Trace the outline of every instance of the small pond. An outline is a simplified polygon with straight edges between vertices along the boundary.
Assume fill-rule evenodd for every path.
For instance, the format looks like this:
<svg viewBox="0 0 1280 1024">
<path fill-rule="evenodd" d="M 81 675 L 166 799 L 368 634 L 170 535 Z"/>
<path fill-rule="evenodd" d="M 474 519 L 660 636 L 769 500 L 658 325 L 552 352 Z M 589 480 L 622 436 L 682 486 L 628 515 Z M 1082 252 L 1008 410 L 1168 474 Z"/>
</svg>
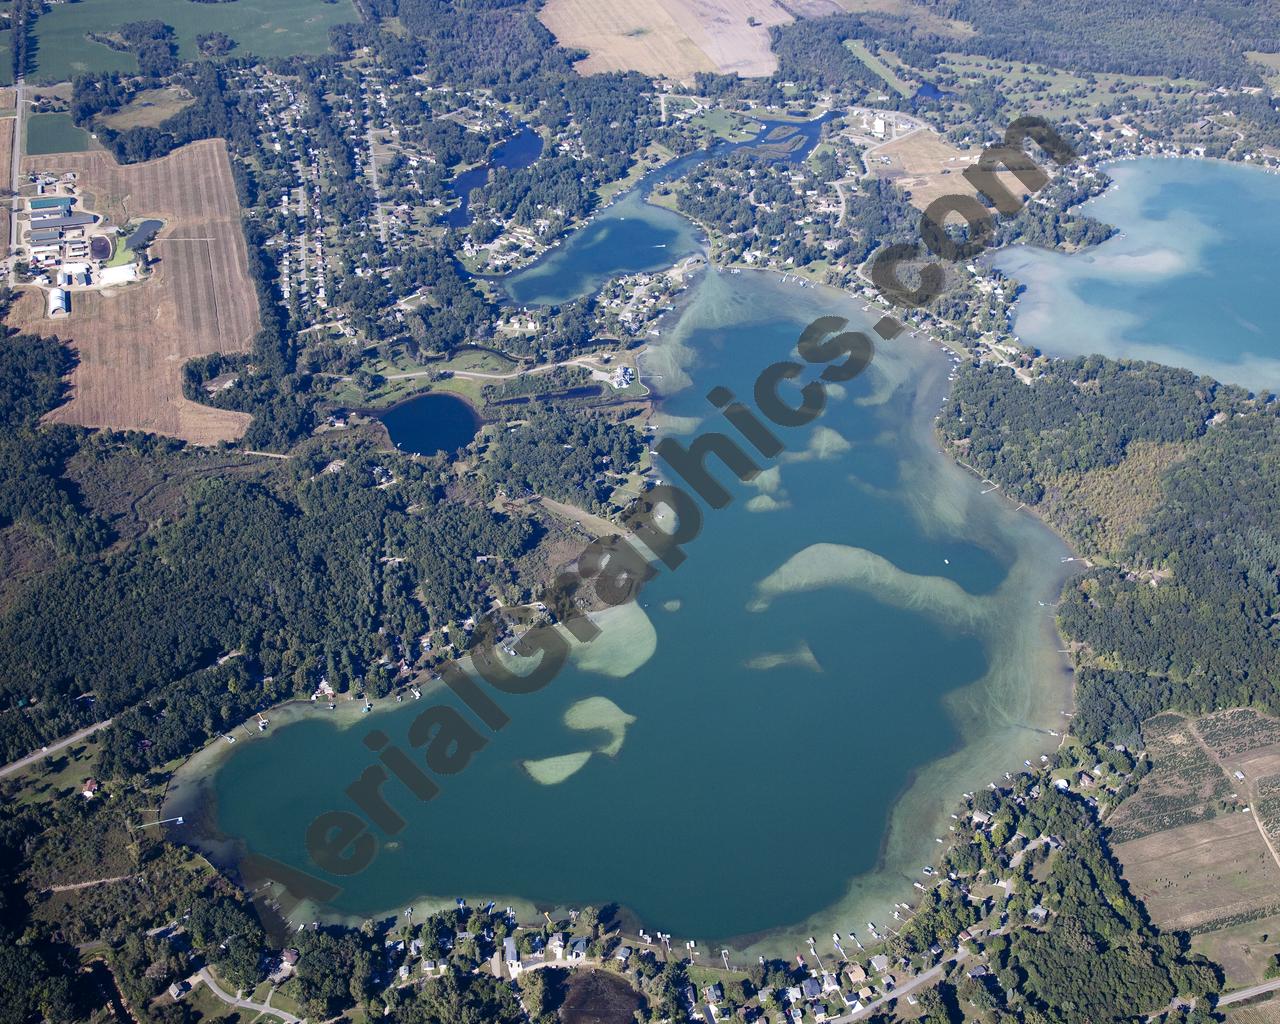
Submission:
<svg viewBox="0 0 1280 1024">
<path fill-rule="evenodd" d="M 379 415 L 393 442 L 404 451 L 424 455 L 440 452 L 454 452 L 465 446 L 477 434 L 481 421 L 469 403 L 451 394 L 433 392 L 402 402 Z"/>
</svg>

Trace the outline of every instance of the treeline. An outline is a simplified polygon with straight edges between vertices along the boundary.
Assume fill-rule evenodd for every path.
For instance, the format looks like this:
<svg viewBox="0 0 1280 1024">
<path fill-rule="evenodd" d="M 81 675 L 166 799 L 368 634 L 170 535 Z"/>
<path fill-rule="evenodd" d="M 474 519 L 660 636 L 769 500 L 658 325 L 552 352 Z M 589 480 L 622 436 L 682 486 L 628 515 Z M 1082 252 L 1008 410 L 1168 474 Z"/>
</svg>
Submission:
<svg viewBox="0 0 1280 1024">
<path fill-rule="evenodd" d="M 1243 53 L 1247 50 L 1280 51 L 1280 26 L 1273 7 L 1267 4 L 1239 3 L 1206 4 L 1197 0 L 1106 0 L 1098 3 L 1038 3 L 1033 0 L 956 0 L 948 5 L 947 16 L 964 21 L 978 30 L 975 35 L 947 41 L 949 48 L 990 57 L 1046 64 L 1051 67 L 1202 80 L 1218 85 L 1263 84 Z"/>
<path fill-rule="evenodd" d="M 0 529 L 16 524 L 43 537 L 59 553 L 84 556 L 100 548 L 109 532 L 102 520 L 82 507 L 72 485 L 62 477 L 66 463 L 77 449 L 84 431 L 64 425 L 41 426 L 40 419 L 64 400 L 66 380 L 74 365 L 71 353 L 58 339 L 23 335 L 11 335 L 0 339 Z M 7 294 L 0 297 L 0 309 L 7 308 Z"/>
<path fill-rule="evenodd" d="M 958 973 L 959 981 L 945 982 L 924 1001 L 926 1020 L 948 1020 L 944 1005 L 952 999 L 992 1014 L 995 1021 L 1033 1019 L 1051 1024 L 1128 1020 L 1165 1009 L 1176 996 L 1197 998 L 1201 1003 L 1222 986 L 1217 970 L 1202 957 L 1190 954 L 1185 936 L 1159 933 L 1127 886 L 1090 807 L 1079 797 L 1048 785 L 1045 778 L 1023 773 L 1003 789 L 982 791 L 973 806 L 988 815 L 988 823 L 959 838 L 943 859 L 940 873 L 945 880 L 928 891 L 890 945 L 894 953 L 925 963 L 956 943 L 956 936 L 993 910 L 989 902 L 974 899 L 972 889 L 1002 880 L 1011 881 L 1000 918 L 1011 927 L 965 944 L 984 946 L 992 972 L 978 977 Z M 1031 916 L 1033 910 L 1046 916 L 1040 923 Z"/>
<path fill-rule="evenodd" d="M 1124 474 L 1130 445 L 1138 441 L 1181 443 L 1185 453 L 1160 479 L 1152 508 L 1116 553 L 1116 565 L 1094 568 L 1066 588 L 1058 616 L 1064 637 L 1082 646 L 1074 731 L 1089 743 L 1103 738 L 1138 743 L 1142 720 L 1171 707 L 1200 713 L 1216 707 L 1252 704 L 1280 714 L 1280 576 L 1280 535 L 1273 512 L 1280 500 L 1280 419 L 1275 403 L 1248 401 L 1243 391 L 1169 367 L 1090 358 L 1053 364 L 1030 388 L 1005 370 L 971 366 L 961 374 L 940 426 L 965 459 L 1019 500 L 1038 505 L 1054 481 L 1110 466 Z M 1068 532 L 1085 539 L 1094 510 L 1083 507 L 1059 513 L 1075 522 Z"/>
</svg>

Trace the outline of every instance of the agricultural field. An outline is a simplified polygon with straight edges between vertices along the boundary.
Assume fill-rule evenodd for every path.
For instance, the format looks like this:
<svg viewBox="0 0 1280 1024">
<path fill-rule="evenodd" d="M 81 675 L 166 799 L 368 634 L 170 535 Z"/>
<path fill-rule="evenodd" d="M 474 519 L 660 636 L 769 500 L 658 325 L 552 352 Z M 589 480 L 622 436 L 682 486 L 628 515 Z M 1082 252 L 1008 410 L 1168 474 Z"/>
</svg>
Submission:
<svg viewBox="0 0 1280 1024">
<path fill-rule="evenodd" d="M 118 52 L 88 38 L 87 33 L 108 33 L 129 21 L 156 19 L 174 27 L 182 60 L 200 57 L 195 38 L 200 34 L 219 30 L 238 42 L 232 57 L 251 53 L 263 58 L 284 57 L 302 53 L 323 53 L 329 49 L 328 33 L 331 26 L 360 20 L 351 0 L 323 4 L 310 0 L 238 0 L 234 3 L 198 3 L 170 0 L 81 0 L 77 3 L 52 4 L 36 23 L 36 67 L 28 79 L 38 83 L 65 81 L 84 71 L 137 71 L 136 58 L 130 53 Z"/>
<path fill-rule="evenodd" d="M 1249 782 L 1233 777 L 1236 761 L 1275 749 L 1266 741 L 1275 737 L 1280 723 L 1250 711 L 1228 711 L 1194 719 L 1175 714 L 1160 715 L 1143 725 L 1152 767 L 1133 794 L 1107 820 L 1115 855 L 1122 863 L 1125 878 L 1159 927 L 1191 931 L 1194 948 L 1223 965 L 1230 988 L 1259 982 L 1280 947 L 1280 861 L 1260 830 Z"/>
<path fill-rule="evenodd" d="M 45 318 L 42 295 L 28 288 L 15 311 L 19 327 L 65 338 L 76 350 L 80 361 L 72 375 L 72 399 L 50 414 L 53 420 L 86 426 L 148 431 L 205 445 L 240 438 L 249 423 L 248 415 L 204 406 L 182 397 L 182 367 L 190 358 L 214 352 L 246 352 L 258 327 L 257 297 L 248 275 L 244 240 L 226 146 L 221 140 L 192 143 L 159 160 L 124 167 L 104 153 L 25 159 L 24 170 L 77 171 L 85 207 L 106 215 L 109 224 L 120 226 L 145 216 L 161 219 L 165 225 L 150 248 L 156 268 L 144 282 L 105 292 L 75 292 L 70 317 L 56 322 Z"/>
<path fill-rule="evenodd" d="M 1144 778 L 1137 793 L 1125 800 L 1108 819 L 1113 843 L 1123 843 L 1216 816 L 1232 791 L 1230 783 L 1208 752 L 1197 740 L 1187 721 L 1178 715 L 1166 714 L 1151 720 L 1144 727 L 1152 768 Z"/>
<path fill-rule="evenodd" d="M 563 45 L 584 49 L 591 55 L 577 66 L 582 74 L 620 70 L 637 70 L 647 75 L 686 80 L 699 71 L 713 71 L 750 77 L 768 75 L 776 69 L 776 61 L 770 50 L 768 27 L 791 22 L 792 16 L 771 0 L 550 0 L 538 16 Z M 825 0 L 809 0 L 826 13 L 839 8 Z"/>
<path fill-rule="evenodd" d="M 24 154 L 34 156 L 62 153 L 84 152 L 93 148 L 94 143 L 89 133 L 75 125 L 69 113 L 46 113 L 32 115 L 26 119 L 25 126 Z"/>
<path fill-rule="evenodd" d="M 1227 1024 L 1280 1024 L 1280 998 L 1273 996 L 1269 999 L 1257 1004 L 1237 1008 L 1233 1007 L 1226 1010 L 1226 1015 Z"/>
<path fill-rule="evenodd" d="M 1191 935 L 1191 949 L 1207 956 L 1224 969 L 1228 988 L 1244 987 L 1264 980 L 1268 969 L 1280 951 L 1280 915 L 1272 915 L 1214 931 Z M 1280 1016 L 1271 1018 L 1280 1024 Z"/>
<path fill-rule="evenodd" d="M 1152 918 L 1162 929 L 1207 930 L 1217 922 L 1236 923 L 1242 915 L 1251 915 L 1265 908 L 1280 909 L 1280 870 L 1248 812 L 1234 812 L 1208 820 L 1180 826 L 1115 846 L 1115 853 L 1123 864 L 1125 877 L 1135 894 L 1143 901 Z"/>
</svg>

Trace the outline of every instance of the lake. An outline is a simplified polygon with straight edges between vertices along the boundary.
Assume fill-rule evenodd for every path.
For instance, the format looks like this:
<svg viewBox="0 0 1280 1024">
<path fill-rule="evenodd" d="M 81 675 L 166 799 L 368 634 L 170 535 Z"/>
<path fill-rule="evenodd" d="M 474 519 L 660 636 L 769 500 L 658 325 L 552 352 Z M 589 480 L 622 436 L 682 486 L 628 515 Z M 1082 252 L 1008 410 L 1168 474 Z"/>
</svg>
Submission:
<svg viewBox="0 0 1280 1024">
<path fill-rule="evenodd" d="M 1018 246 L 993 255 L 992 263 L 1027 287 L 1017 305 L 1015 328 L 1021 339 L 1051 355 L 1071 356 L 1091 353 L 1152 360 L 1183 367 L 1256 390 L 1280 390 L 1280 312 L 1274 299 L 1274 254 L 1280 231 L 1280 178 L 1257 168 L 1206 160 L 1147 158 L 1105 165 L 1115 183 L 1105 194 L 1085 204 L 1082 211 L 1118 227 L 1122 233 L 1085 252 L 1070 255 Z"/>
<path fill-rule="evenodd" d="M 387 430 L 392 442 L 404 451 L 424 455 L 440 452 L 454 452 L 468 444 L 478 431 L 481 419 L 466 401 L 453 395 L 440 392 L 432 392 L 404 401 L 378 415 Z"/>
<path fill-rule="evenodd" d="M 806 122 L 759 121 L 755 137 L 739 142 L 718 141 L 710 150 L 687 154 L 648 174 L 587 223 L 526 268 L 501 279 L 507 296 L 518 305 L 556 305 L 596 291 L 609 279 L 621 274 L 647 272 L 671 266 L 705 248 L 697 227 L 683 216 L 646 201 L 657 185 L 677 179 L 710 154 L 719 156 L 740 149 L 761 148 L 775 159 L 796 162 L 807 156 L 818 142 L 822 126 L 832 114 Z"/>
<path fill-rule="evenodd" d="M 538 909 L 614 902 L 647 927 L 762 954 L 790 956 L 804 936 L 865 929 L 866 920 L 885 922 L 935 855 L 959 797 L 1055 747 L 1072 679 L 1056 649 L 1052 607 L 1068 571 L 1063 543 L 939 452 L 932 423 L 946 392 L 952 360 L 923 340 L 904 337 L 881 346 L 871 369 L 847 385 L 827 385 L 827 410 L 809 426 L 776 430 L 786 449 L 720 510 L 704 509 L 704 525 L 680 568 L 658 574 L 637 599 L 601 618 L 603 630 L 539 693 L 499 699 L 511 721 L 428 803 L 418 803 L 394 782 L 385 791 L 408 827 L 382 841 L 373 867 L 346 877 L 323 875 L 305 852 L 305 829 L 320 813 L 354 808 L 345 791 L 375 759 L 363 740 L 376 727 L 405 751 L 410 724 L 425 706 L 456 701 L 445 691 L 399 704 L 387 698 L 368 716 L 346 701 L 335 713 L 302 704 L 274 711 L 270 733 L 212 744 L 183 767 L 170 786 L 165 815 L 185 814 L 196 842 L 221 864 L 255 853 L 321 876 L 341 890 L 322 905 L 290 906 L 293 925 L 323 914 L 350 919 L 451 905 L 455 896 L 509 903 L 531 918 Z M 642 371 L 663 396 L 656 422 L 662 434 L 687 443 L 706 430 L 731 430 L 703 395 L 721 385 L 750 402 L 758 373 L 793 354 L 800 331 L 818 315 L 840 315 L 866 330 L 871 321 L 847 295 L 783 282 L 774 272 L 711 273 L 696 279 L 679 318 L 644 355 Z M 592 232 L 662 231 L 665 217 L 626 229 L 635 208 L 619 202 L 561 245 L 548 295 L 591 286 L 608 260 Z"/>
<path fill-rule="evenodd" d="M 489 162 L 456 175 L 448 187 L 460 201 L 458 206 L 447 212 L 440 220 L 449 227 L 462 228 L 471 224 L 472 217 L 469 207 L 471 190 L 485 186 L 491 167 L 518 169 L 528 167 L 536 161 L 543 149 L 543 140 L 536 130 L 524 124 L 516 135 L 494 148 Z"/>
</svg>

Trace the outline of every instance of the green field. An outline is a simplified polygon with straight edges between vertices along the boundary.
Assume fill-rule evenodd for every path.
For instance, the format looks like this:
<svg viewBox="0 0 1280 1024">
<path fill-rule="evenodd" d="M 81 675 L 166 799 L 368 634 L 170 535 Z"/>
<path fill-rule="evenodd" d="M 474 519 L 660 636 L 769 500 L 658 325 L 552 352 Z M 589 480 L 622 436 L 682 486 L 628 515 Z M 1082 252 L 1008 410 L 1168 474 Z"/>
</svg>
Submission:
<svg viewBox="0 0 1280 1024">
<path fill-rule="evenodd" d="M 0 87 L 12 85 L 14 81 L 12 71 L 11 48 L 12 33 L 8 29 L 0 31 Z"/>
<path fill-rule="evenodd" d="M 882 60 L 868 49 L 865 43 L 860 40 L 846 40 L 845 45 L 865 66 L 879 77 L 890 87 L 900 95 L 905 96 L 911 95 L 914 90 L 905 82 Z"/>
<path fill-rule="evenodd" d="M 37 84 L 63 81 L 85 71 L 137 71 L 134 55 L 118 52 L 86 38 L 88 32 L 107 34 L 130 21 L 157 19 L 175 28 L 182 59 L 198 59 L 197 34 L 220 30 L 237 41 L 232 57 L 249 53 L 266 58 L 325 52 L 328 48 L 328 31 L 332 25 L 359 21 L 351 0 L 329 3 L 318 0 L 236 0 L 232 3 L 197 3 L 190 0 L 83 0 L 79 3 L 54 5 L 40 16 L 36 25 L 35 69 L 28 78 Z"/>
<path fill-rule="evenodd" d="M 28 155 L 39 155 L 69 152 L 82 152 L 91 148 L 93 144 L 89 134 L 75 125 L 69 113 L 34 114 L 27 119 L 25 126 L 25 141 L 24 152 Z"/>
</svg>

